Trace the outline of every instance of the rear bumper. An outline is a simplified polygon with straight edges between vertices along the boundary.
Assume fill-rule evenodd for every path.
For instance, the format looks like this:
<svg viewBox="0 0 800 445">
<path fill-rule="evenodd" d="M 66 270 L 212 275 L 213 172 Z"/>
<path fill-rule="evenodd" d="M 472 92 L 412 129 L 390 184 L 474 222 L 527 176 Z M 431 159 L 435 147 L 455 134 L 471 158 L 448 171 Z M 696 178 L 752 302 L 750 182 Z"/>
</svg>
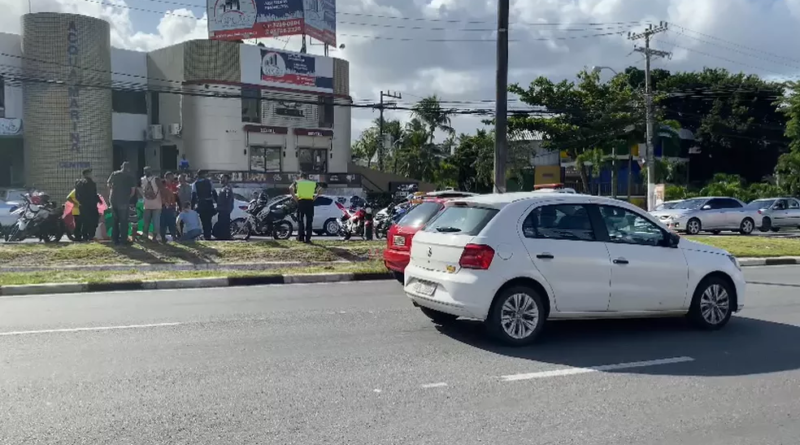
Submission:
<svg viewBox="0 0 800 445">
<path fill-rule="evenodd" d="M 403 273 L 410 262 L 410 251 L 401 251 L 390 249 L 384 249 L 383 256 L 384 262 L 387 268 L 393 271 Z"/>
<path fill-rule="evenodd" d="M 486 319 L 490 307 L 494 296 L 494 288 L 484 277 L 480 281 L 475 273 L 463 269 L 457 273 L 453 274 L 428 270 L 411 265 L 405 269 L 405 282 L 404 291 L 411 300 L 418 305 L 452 315 L 482 320 Z M 416 288 L 416 282 L 423 281 L 437 284 L 433 295 L 427 295 L 419 293 Z"/>
</svg>

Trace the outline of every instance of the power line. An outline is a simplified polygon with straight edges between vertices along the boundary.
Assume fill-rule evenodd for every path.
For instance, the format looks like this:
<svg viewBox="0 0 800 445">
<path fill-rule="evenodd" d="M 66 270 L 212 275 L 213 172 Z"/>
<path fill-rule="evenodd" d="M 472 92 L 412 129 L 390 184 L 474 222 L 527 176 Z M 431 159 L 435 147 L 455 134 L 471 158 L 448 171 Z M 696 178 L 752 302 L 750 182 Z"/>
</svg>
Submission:
<svg viewBox="0 0 800 445">
<path fill-rule="evenodd" d="M 656 40 L 658 42 L 678 48 L 686 50 L 692 52 L 710 57 L 716 58 L 727 62 L 744 66 L 757 70 L 761 70 L 766 71 L 786 77 L 797 77 L 797 75 L 787 75 L 784 73 L 756 66 L 735 60 L 716 55 L 680 45 L 674 42 L 658 39 Z"/>
<path fill-rule="evenodd" d="M 686 31 L 700 35 L 711 39 L 716 40 L 727 43 L 731 45 L 739 47 L 760 53 L 765 54 L 771 55 L 771 56 L 793 62 L 800 63 L 800 60 L 791 58 L 774 53 L 769 52 L 762 49 L 748 46 L 735 42 L 697 31 L 688 28 L 681 25 L 672 23 L 672 25 L 681 29 L 681 30 Z"/>
<path fill-rule="evenodd" d="M 798 70 L 800 67 L 796 65 L 792 65 L 784 62 L 778 62 L 773 59 L 768 58 L 760 55 L 749 53 L 745 51 L 734 48 L 731 48 L 718 43 L 713 42 L 696 37 L 690 35 L 682 32 L 672 34 L 679 36 L 686 37 L 709 45 L 713 45 L 721 48 L 726 50 L 741 54 L 748 57 L 751 57 L 769 62 L 774 64 L 781 65 Z"/>
</svg>

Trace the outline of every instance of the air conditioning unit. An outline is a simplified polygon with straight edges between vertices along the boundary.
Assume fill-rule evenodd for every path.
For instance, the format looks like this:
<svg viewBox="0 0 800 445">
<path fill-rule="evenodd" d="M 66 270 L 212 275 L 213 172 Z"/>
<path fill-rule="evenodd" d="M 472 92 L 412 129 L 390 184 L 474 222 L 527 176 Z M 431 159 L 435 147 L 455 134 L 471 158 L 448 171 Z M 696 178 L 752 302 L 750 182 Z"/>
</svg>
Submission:
<svg viewBox="0 0 800 445">
<path fill-rule="evenodd" d="M 164 137 L 162 125 L 157 124 L 155 125 L 150 125 L 148 128 L 148 139 L 152 141 L 158 141 L 163 140 Z"/>
<path fill-rule="evenodd" d="M 175 123 L 171 123 L 173 124 L 169 124 L 168 129 L 169 135 L 174 136 L 180 136 L 181 134 L 182 128 L 181 124 Z"/>
</svg>

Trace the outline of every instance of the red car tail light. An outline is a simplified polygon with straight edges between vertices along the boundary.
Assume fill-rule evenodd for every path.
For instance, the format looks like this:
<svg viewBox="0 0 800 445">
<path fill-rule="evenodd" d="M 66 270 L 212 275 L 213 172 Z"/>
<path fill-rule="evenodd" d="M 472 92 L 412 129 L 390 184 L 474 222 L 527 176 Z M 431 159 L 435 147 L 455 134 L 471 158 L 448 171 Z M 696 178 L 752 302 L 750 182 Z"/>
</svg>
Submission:
<svg viewBox="0 0 800 445">
<path fill-rule="evenodd" d="M 474 244 L 469 244 L 465 246 L 459 261 L 459 265 L 463 268 L 470 269 L 487 270 L 492 263 L 495 252 L 490 246 Z"/>
</svg>

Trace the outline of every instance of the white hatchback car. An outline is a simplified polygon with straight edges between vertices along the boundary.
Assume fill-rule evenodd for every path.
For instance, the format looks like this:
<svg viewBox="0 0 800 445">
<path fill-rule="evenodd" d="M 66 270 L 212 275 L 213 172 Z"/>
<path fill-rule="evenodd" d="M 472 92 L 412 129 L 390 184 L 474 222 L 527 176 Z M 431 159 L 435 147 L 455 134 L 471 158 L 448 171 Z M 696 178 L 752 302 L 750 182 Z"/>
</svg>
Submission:
<svg viewBox="0 0 800 445">
<path fill-rule="evenodd" d="M 636 206 L 617 200 L 590 196 L 536 192 L 483 195 L 449 202 L 444 210 L 413 238 L 409 265 L 405 270 L 404 290 L 416 306 L 435 322 L 444 323 L 463 317 L 483 320 L 492 335 L 515 346 L 533 342 L 548 319 L 667 317 L 687 315 L 692 322 L 704 329 L 718 329 L 726 324 L 733 313 L 743 309 L 745 282 L 738 260 L 723 250 L 681 238 Z"/>
</svg>

